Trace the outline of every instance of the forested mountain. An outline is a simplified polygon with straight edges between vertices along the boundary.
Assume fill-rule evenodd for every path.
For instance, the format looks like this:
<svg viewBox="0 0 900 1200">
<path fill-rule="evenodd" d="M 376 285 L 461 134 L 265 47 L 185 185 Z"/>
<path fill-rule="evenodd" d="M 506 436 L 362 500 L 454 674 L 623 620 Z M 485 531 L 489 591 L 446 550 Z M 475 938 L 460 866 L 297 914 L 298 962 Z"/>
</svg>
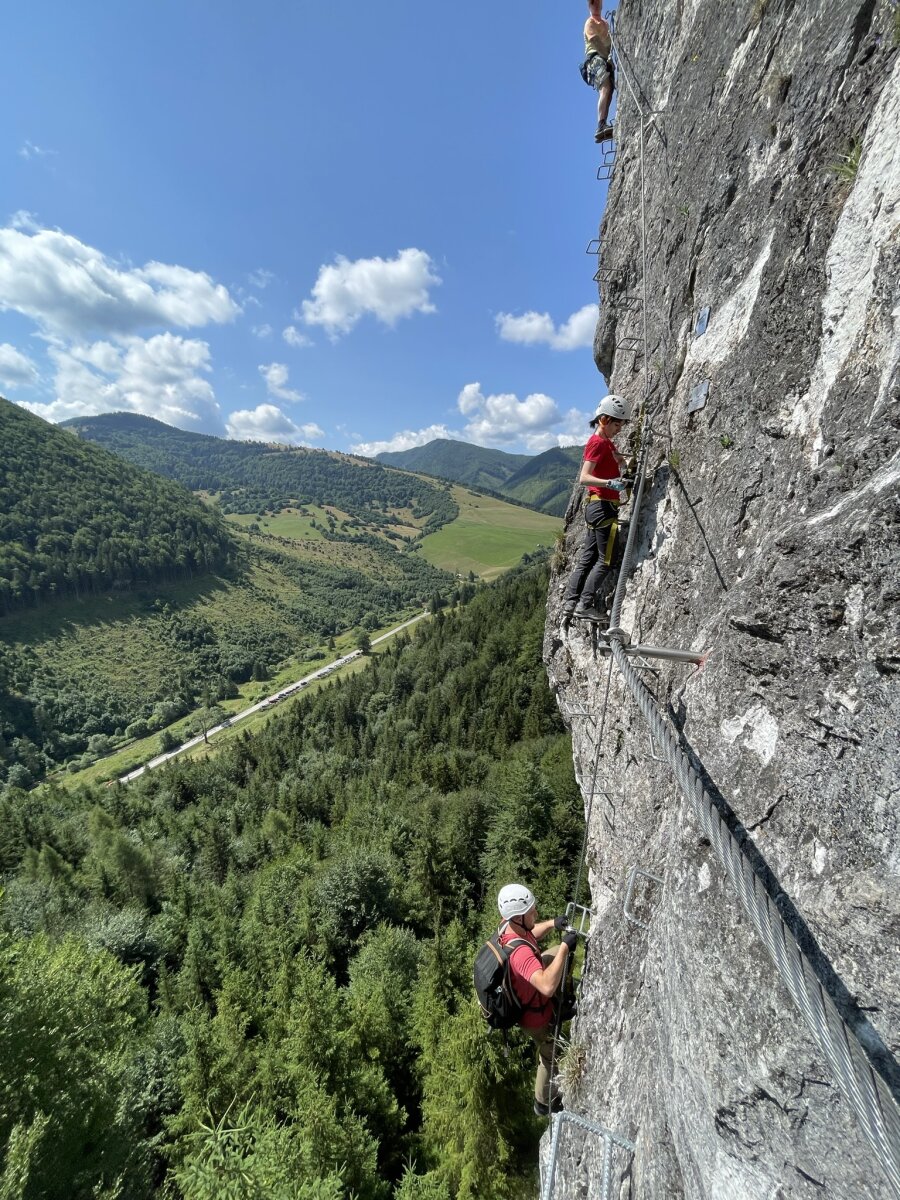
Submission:
<svg viewBox="0 0 900 1200">
<path fill-rule="evenodd" d="M 114 413 L 96 417 L 76 418 L 64 423 L 66 428 L 133 463 L 184 484 L 187 488 L 221 493 L 218 501 L 225 512 L 251 513 L 263 508 L 280 508 L 293 504 L 331 504 L 349 514 L 364 516 L 373 509 L 410 509 L 418 517 L 427 515 L 424 533 L 434 531 L 455 517 L 458 510 L 445 489 L 404 472 L 388 469 L 374 461 L 328 451 L 230 440 L 179 430 L 152 418 L 130 413 Z"/>
<path fill-rule="evenodd" d="M 376 456 L 378 462 L 411 471 L 418 471 L 454 481 L 477 489 L 482 488 L 502 492 L 506 481 L 531 459 L 525 454 L 513 454 L 452 439 L 436 439 L 423 446 L 395 452 L 384 452 Z"/>
<path fill-rule="evenodd" d="M 519 1200 L 530 1191 L 538 1124 L 530 1115 L 533 1046 L 514 1032 L 508 1060 L 498 1035 L 488 1036 L 471 993 L 471 961 L 480 937 L 494 923 L 496 886 L 518 877 L 531 883 L 545 915 L 563 910 L 581 838 L 580 799 L 562 726 L 540 664 L 547 572 L 533 567 L 478 593 L 466 610 L 436 619 L 344 682 L 295 703 L 254 740 L 245 736 L 210 761 L 175 765 L 127 788 L 9 793 L 0 804 L 0 996 L 0 1141 L 24 1199 L 257 1197 L 261 1200 Z"/>
<path fill-rule="evenodd" d="M 176 580 L 230 567 L 236 554 L 236 543 L 218 513 L 209 510 L 182 487 L 143 470 L 135 470 L 107 451 L 88 444 L 0 397 L 0 614 L 63 596 L 78 597 L 112 589 L 130 589 L 139 583 Z"/>
<path fill-rule="evenodd" d="M 178 483 L 142 468 L 0 399 L 0 751 L 0 784 L 31 785 L 57 766 L 83 767 L 137 737 L 162 730 L 195 708 L 237 695 L 237 685 L 264 678 L 286 658 L 315 652 L 330 637 L 357 626 L 374 630 L 452 584 L 452 578 L 417 555 L 401 553 L 383 537 L 324 528 L 319 539 L 305 543 L 230 530 L 215 507 L 203 504 Z M 411 480 L 434 516 L 455 505 L 446 492 L 394 471 L 338 467 L 337 476 Z"/>
<path fill-rule="evenodd" d="M 555 447 L 535 456 L 516 455 L 455 440 L 437 439 L 425 445 L 400 452 L 386 452 L 377 456 L 378 461 L 412 471 L 419 471 L 477 488 L 489 490 L 555 516 L 564 515 L 583 454 L 580 447 Z"/>
</svg>

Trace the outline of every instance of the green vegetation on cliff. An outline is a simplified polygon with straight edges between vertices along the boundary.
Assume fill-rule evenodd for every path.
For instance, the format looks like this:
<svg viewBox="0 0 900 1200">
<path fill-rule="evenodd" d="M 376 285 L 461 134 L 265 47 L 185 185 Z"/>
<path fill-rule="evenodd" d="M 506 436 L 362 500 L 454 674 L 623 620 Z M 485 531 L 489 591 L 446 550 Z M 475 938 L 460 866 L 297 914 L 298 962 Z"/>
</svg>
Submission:
<svg viewBox="0 0 900 1200">
<path fill-rule="evenodd" d="M 581 835 L 580 797 L 571 766 L 571 751 L 540 664 L 547 572 L 532 567 L 482 591 L 458 615 L 440 615 L 348 680 L 292 704 L 257 738 L 242 737 L 209 762 L 177 764 L 126 788 L 11 792 L 0 803 L 0 868 L 4 885 L 0 940 L 0 1146 L 22 1181 L 21 1197 L 170 1196 L 199 1200 L 230 1194 L 314 1200 L 517 1199 L 528 1193 L 539 1126 L 529 1114 L 533 1047 L 515 1034 L 510 1059 L 485 1031 L 471 993 L 470 962 L 479 938 L 494 921 L 494 889 L 513 877 L 530 881 L 546 914 L 561 910 Z"/>
</svg>

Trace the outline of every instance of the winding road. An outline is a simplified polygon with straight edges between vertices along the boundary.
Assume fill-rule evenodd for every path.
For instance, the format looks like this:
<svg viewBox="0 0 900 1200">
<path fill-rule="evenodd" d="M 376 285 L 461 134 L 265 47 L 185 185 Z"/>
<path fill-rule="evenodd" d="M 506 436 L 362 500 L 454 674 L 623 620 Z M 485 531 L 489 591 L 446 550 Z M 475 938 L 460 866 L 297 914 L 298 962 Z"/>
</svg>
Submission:
<svg viewBox="0 0 900 1200">
<path fill-rule="evenodd" d="M 142 766 L 120 777 L 118 783 L 128 783 L 149 771 L 182 754 L 251 715 L 268 709 L 302 690 L 314 681 L 323 679 L 361 655 L 361 650 L 354 650 L 283 688 L 253 705 L 231 716 L 219 724 L 207 730 L 205 740 L 203 734 L 195 736 L 174 749 L 157 756 Z M 422 612 L 371 641 L 373 646 L 390 638 L 424 618 L 429 613 Z"/>
</svg>

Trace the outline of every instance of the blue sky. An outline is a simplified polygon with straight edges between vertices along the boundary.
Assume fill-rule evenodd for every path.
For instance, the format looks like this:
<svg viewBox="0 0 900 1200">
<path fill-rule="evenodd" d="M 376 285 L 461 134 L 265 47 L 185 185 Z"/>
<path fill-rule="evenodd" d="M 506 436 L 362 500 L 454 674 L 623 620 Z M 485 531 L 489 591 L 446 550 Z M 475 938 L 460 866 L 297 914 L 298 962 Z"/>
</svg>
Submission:
<svg viewBox="0 0 900 1200">
<path fill-rule="evenodd" d="M 529 0 L 515 8 L 486 0 L 439 6 L 389 0 L 368 10 L 315 0 L 158 0 L 152 5 L 31 0 L 5 11 L 0 128 L 0 392 L 52 420 L 119 409 L 143 412 L 187 429 L 373 453 L 451 435 L 521 453 L 584 440 L 588 416 L 606 390 L 589 351 L 597 295 L 586 245 L 597 232 L 606 187 L 596 180 L 595 100 L 578 75 L 585 6 Z"/>
</svg>

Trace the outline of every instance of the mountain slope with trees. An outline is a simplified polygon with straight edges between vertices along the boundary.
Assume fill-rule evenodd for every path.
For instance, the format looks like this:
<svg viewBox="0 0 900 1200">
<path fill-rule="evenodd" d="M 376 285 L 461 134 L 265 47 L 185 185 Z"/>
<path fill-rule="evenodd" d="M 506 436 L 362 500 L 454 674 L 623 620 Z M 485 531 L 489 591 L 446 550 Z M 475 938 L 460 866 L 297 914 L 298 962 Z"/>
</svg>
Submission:
<svg viewBox="0 0 900 1200">
<path fill-rule="evenodd" d="M 89 445 L 0 397 L 0 574 L 0 615 L 61 597 L 93 595 L 112 589 L 131 590 L 138 584 L 173 581 L 231 568 L 237 555 L 237 543 L 217 512 L 209 510 L 183 488 L 145 470 L 135 470 L 102 448 Z"/>
<path fill-rule="evenodd" d="M 411 510 L 418 516 L 426 516 L 425 532 L 433 532 L 456 516 L 456 509 L 447 490 L 409 473 L 388 469 L 378 462 L 329 451 L 250 442 L 240 442 L 184 431 L 136 413 L 113 413 L 95 417 L 76 418 L 64 423 L 65 428 L 139 466 L 176 480 L 191 490 L 217 492 L 220 505 L 225 512 L 252 513 L 262 508 L 279 509 L 294 504 L 330 504 L 349 514 L 365 516 L 373 509 Z"/>
<path fill-rule="evenodd" d="M 488 1036 L 471 992 L 471 961 L 480 938 L 494 922 L 496 887 L 514 877 L 529 880 L 546 915 L 563 909 L 581 838 L 581 812 L 570 749 L 540 663 L 547 569 L 530 567 L 482 591 L 459 613 L 436 616 L 413 640 L 403 639 L 360 674 L 296 702 L 255 738 L 244 736 L 211 761 L 177 764 L 126 788 L 10 793 L 0 803 L 0 996 L 0 1146 L 17 1172 L 23 1197 L 122 1196 L 211 1200 L 229 1194 L 290 1200 L 518 1200 L 531 1189 L 539 1125 L 530 1114 L 533 1046 L 514 1033 L 508 1060 L 498 1035 Z"/>
<path fill-rule="evenodd" d="M 529 456 L 522 454 L 511 454 L 501 450 L 479 446 L 452 439 L 435 439 L 425 445 L 402 451 L 384 452 L 376 456 L 377 461 L 410 471 L 420 471 L 472 487 L 501 491 L 507 480 L 529 461 Z"/>
<path fill-rule="evenodd" d="M 487 490 L 556 516 L 564 515 L 578 471 L 582 455 L 581 447 L 553 447 L 537 456 L 518 455 L 450 439 L 436 439 L 423 446 L 403 451 L 383 453 L 377 456 L 378 461 L 411 471 L 419 471 L 478 489 Z"/>
</svg>

